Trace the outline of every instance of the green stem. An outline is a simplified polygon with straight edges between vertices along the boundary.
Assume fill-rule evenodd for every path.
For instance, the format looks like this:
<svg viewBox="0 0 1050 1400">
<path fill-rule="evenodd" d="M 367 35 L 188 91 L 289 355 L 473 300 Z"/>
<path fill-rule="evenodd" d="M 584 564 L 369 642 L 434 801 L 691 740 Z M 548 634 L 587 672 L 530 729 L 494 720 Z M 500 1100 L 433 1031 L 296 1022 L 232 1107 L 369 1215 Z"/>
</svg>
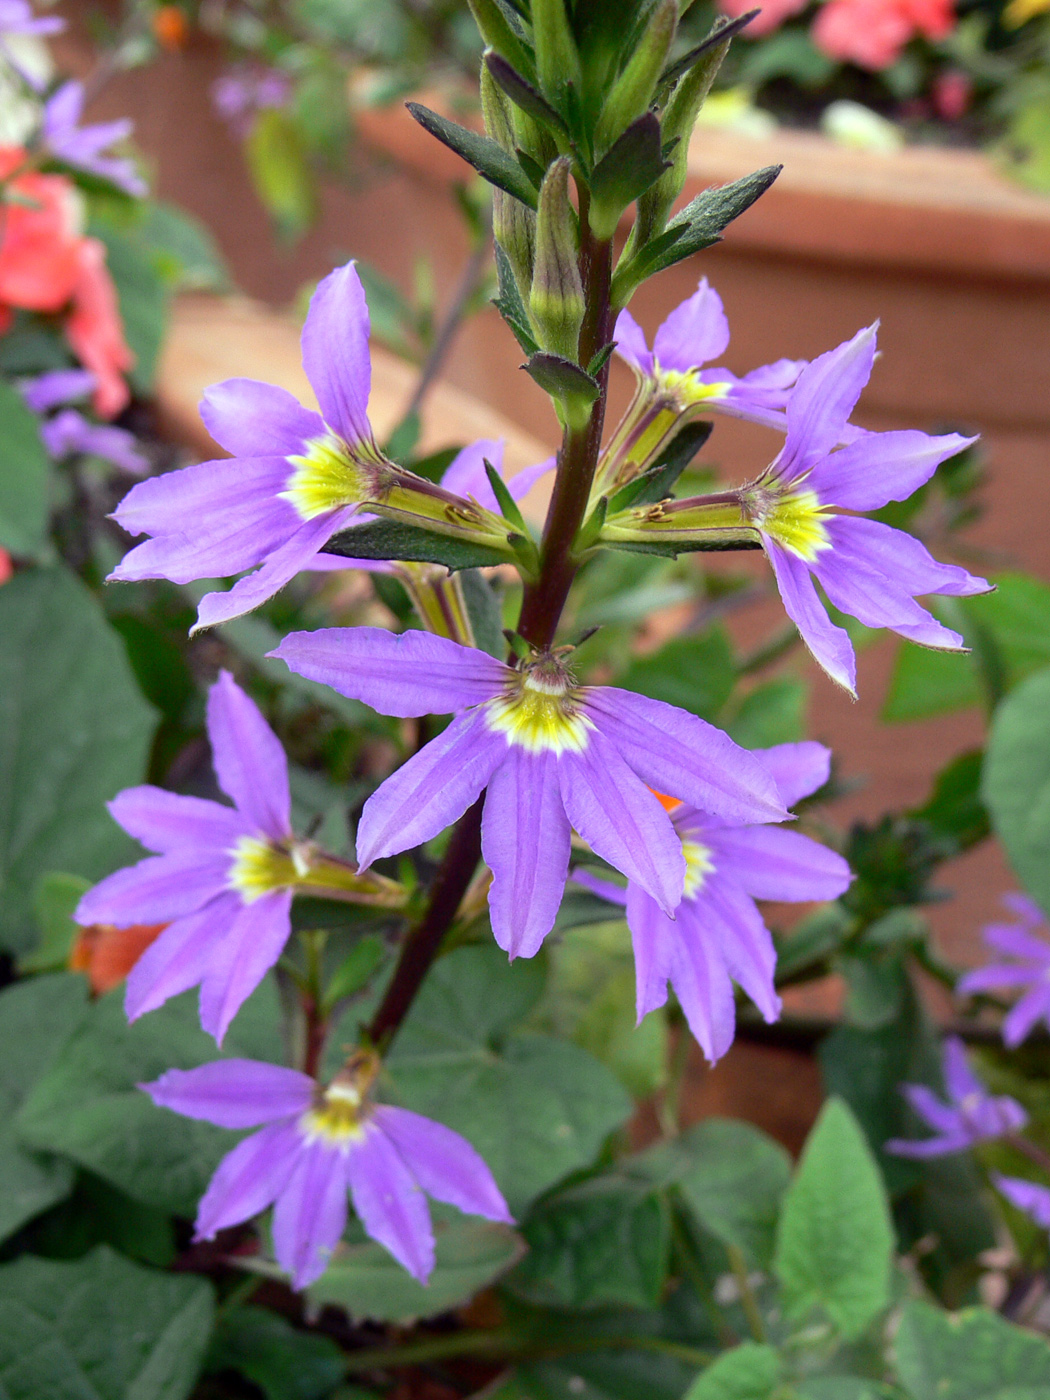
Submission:
<svg viewBox="0 0 1050 1400">
<path fill-rule="evenodd" d="M 516 1360 L 549 1359 L 591 1351 L 614 1350 L 636 1350 L 662 1354 L 698 1367 L 710 1364 L 712 1354 L 688 1345 L 659 1337 L 641 1336 L 619 1336 L 578 1338 L 566 1343 L 545 1345 L 529 1342 L 507 1327 L 488 1330 L 471 1330 L 431 1337 L 399 1346 L 367 1349 L 351 1353 L 346 1362 L 348 1371 L 356 1372 L 422 1364 L 467 1355 L 492 1355 Z"/>
<path fill-rule="evenodd" d="M 766 1339 L 764 1324 L 748 1274 L 746 1262 L 742 1253 L 737 1246 L 727 1245 L 726 1250 L 731 1269 L 738 1286 L 741 1304 L 753 1338 L 756 1342 L 764 1343 Z"/>
</svg>

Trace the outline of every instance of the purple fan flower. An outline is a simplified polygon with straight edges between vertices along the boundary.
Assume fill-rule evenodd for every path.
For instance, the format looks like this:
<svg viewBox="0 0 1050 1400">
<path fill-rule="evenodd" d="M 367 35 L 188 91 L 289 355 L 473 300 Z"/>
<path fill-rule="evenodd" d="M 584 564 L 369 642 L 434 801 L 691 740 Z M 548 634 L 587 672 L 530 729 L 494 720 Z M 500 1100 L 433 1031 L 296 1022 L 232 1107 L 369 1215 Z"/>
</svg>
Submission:
<svg viewBox="0 0 1050 1400">
<path fill-rule="evenodd" d="M 1050 1230 L 1050 1189 L 1026 1179 L 1007 1177 L 999 1173 L 991 1173 L 991 1180 L 996 1189 L 1019 1210 L 1030 1217 L 1041 1229 Z"/>
<path fill-rule="evenodd" d="M 684 897 L 672 920 L 643 888 L 631 881 L 625 890 L 582 869 L 573 878 L 598 895 L 625 906 L 635 954 L 638 1019 L 666 1002 L 669 981 L 706 1059 L 712 1064 L 728 1051 L 735 1033 L 734 980 L 748 993 L 768 1023 L 777 1019 L 782 1006 L 774 988 L 775 947 L 754 900 L 804 901 L 834 899 L 846 889 L 852 877 L 848 864 L 835 852 L 799 833 L 774 827 L 727 825 L 684 803 L 671 806 L 670 818 L 682 846 L 687 868 Z M 786 806 L 813 792 L 827 780 L 831 753 L 819 743 L 807 742 L 756 751 L 775 779 Z"/>
<path fill-rule="evenodd" d="M 992 1096 L 969 1068 L 964 1044 L 958 1037 L 947 1037 L 943 1049 L 943 1078 L 949 1102 L 945 1103 L 924 1085 L 904 1084 L 901 1091 L 916 1114 L 935 1132 L 936 1136 L 923 1140 L 892 1139 L 886 1142 L 885 1150 L 898 1156 L 916 1158 L 932 1158 L 965 1150 L 982 1141 L 991 1140 L 1019 1131 L 1027 1121 L 1027 1114 L 1019 1103 L 1007 1096 Z"/>
<path fill-rule="evenodd" d="M 1050 930 L 1045 913 L 1034 901 L 1023 895 L 1014 893 L 1002 896 L 1002 903 L 1019 918 L 1021 924 L 995 924 L 984 927 L 982 936 L 987 947 L 1005 955 L 1007 960 L 989 964 L 966 973 L 957 984 L 957 992 L 964 995 L 1004 987 L 1028 987 L 1003 1020 L 1002 1037 L 1008 1048 L 1017 1048 L 1041 1019 L 1050 1029 L 1050 942 L 1046 941 Z"/>
<path fill-rule="evenodd" d="M 648 348 L 644 333 L 627 309 L 620 312 L 614 332 L 618 355 L 633 368 L 644 391 L 668 398 L 679 411 L 698 406 L 782 429 L 786 426 L 785 411 L 788 394 L 807 362 L 783 359 L 740 377 L 723 368 L 703 369 L 704 365 L 718 359 L 725 351 L 730 339 L 729 325 L 718 293 L 702 278 L 695 293 L 672 312 L 656 331 L 652 351 Z"/>
<path fill-rule="evenodd" d="M 200 411 L 211 435 L 234 457 L 190 466 L 137 484 L 119 506 L 114 516 L 129 533 L 153 536 L 130 551 L 110 577 L 118 579 L 168 578 L 176 583 L 253 571 L 226 592 L 207 593 L 199 605 L 197 628 L 239 617 L 272 596 L 321 551 L 329 539 L 352 522 L 359 502 L 371 493 L 366 470 L 384 467 L 366 414 L 371 374 L 368 348 L 369 319 L 363 288 L 352 262 L 323 279 L 313 297 L 302 335 L 303 364 L 322 410 L 320 414 L 306 409 L 283 389 L 252 380 L 230 379 L 207 390 Z"/>
<path fill-rule="evenodd" d="M 156 855 L 106 877 L 83 897 L 74 916 L 79 925 L 169 925 L 137 962 L 128 979 L 125 1009 L 132 1020 L 164 1003 L 168 998 L 200 983 L 201 1025 L 220 1042 L 235 1013 L 279 957 L 290 934 L 292 888 L 310 852 L 291 833 L 287 762 L 278 740 L 248 697 L 224 671 L 208 695 L 207 724 L 218 782 L 235 807 L 146 785 L 122 791 L 108 806 L 116 822 Z"/>
<path fill-rule="evenodd" d="M 75 409 L 68 408 L 62 411 L 40 425 L 41 436 L 50 455 L 57 460 L 76 454 L 88 454 L 102 459 L 133 475 L 143 475 L 149 468 L 149 460 L 136 448 L 136 439 L 132 433 L 109 424 L 92 423 Z"/>
<path fill-rule="evenodd" d="M 837 513 L 841 510 L 865 512 L 908 497 L 931 476 L 938 465 L 975 441 L 955 434 L 933 437 L 918 431 L 865 433 L 837 451 L 851 412 L 873 369 L 876 326 L 871 326 L 805 367 L 787 401 L 787 441 L 775 461 L 758 479 L 739 491 L 744 513 L 759 532 L 774 571 L 784 606 L 816 659 L 834 681 L 854 693 L 855 657 L 847 633 L 831 623 L 815 591 L 813 577 L 821 584 L 832 604 L 870 627 L 886 627 L 923 646 L 953 650 L 963 648 L 962 638 L 939 623 L 913 599 L 924 594 L 968 595 L 988 591 L 991 585 L 960 567 L 941 564 L 912 536 L 875 521 Z"/>
<path fill-rule="evenodd" d="M 250 133 L 253 118 L 260 110 L 286 107 L 291 94 L 291 83 L 288 75 L 277 68 L 244 69 L 236 68 L 220 76 L 212 86 L 212 99 L 216 110 L 241 137 Z"/>
<path fill-rule="evenodd" d="M 323 1274 L 347 1223 L 347 1191 L 367 1234 L 385 1247 L 407 1271 L 425 1285 L 434 1266 L 434 1238 L 425 1195 L 486 1219 L 513 1223 L 507 1205 L 483 1159 L 464 1138 L 441 1124 L 404 1109 L 367 1103 L 367 1087 L 378 1066 L 373 1057 L 359 1055 L 325 1088 L 298 1071 L 250 1060 L 229 1059 L 188 1071 L 171 1070 L 143 1088 L 159 1106 L 233 1130 L 267 1125 L 241 1142 L 222 1160 L 199 1206 L 195 1238 L 210 1239 L 220 1230 L 250 1219 L 275 1202 L 272 1233 L 277 1262 L 291 1275 L 294 1287 L 302 1289 Z"/>
<path fill-rule="evenodd" d="M 129 159 L 103 154 L 106 148 L 118 141 L 126 139 L 133 129 L 133 123 L 126 119 L 80 127 L 85 95 L 83 85 L 76 81 L 67 81 L 45 103 L 43 118 L 43 138 L 46 149 L 54 158 L 72 167 L 103 178 L 132 196 L 144 197 L 149 189 Z"/>
<path fill-rule="evenodd" d="M 96 389 L 97 379 L 91 371 L 77 368 L 50 371 L 31 379 L 21 381 L 18 387 L 24 401 L 33 412 L 41 414 L 59 406 L 87 398 Z"/>
<path fill-rule="evenodd" d="M 52 34 L 62 31 L 65 27 L 65 21 L 58 16 L 36 18 L 28 0 L 0 0 L 0 40 L 6 35 L 21 34 Z"/>
<path fill-rule="evenodd" d="M 605 860 L 644 888 L 670 914 L 682 899 L 686 867 L 680 840 L 650 786 L 682 793 L 694 806 L 733 822 L 780 821 L 787 816 L 772 778 L 760 761 L 711 725 L 668 704 L 613 687 L 578 687 L 561 656 L 545 654 L 515 669 L 480 651 L 417 630 L 398 635 L 370 627 L 291 633 L 271 655 L 284 659 L 291 669 L 388 714 L 403 717 L 453 712 L 453 722 L 381 785 L 364 806 L 357 836 L 360 867 L 426 842 L 459 818 L 487 787 L 482 827 L 482 852 L 494 876 L 488 902 L 496 941 L 512 956 L 533 956 L 554 923 L 567 876 L 572 828 Z"/>
</svg>

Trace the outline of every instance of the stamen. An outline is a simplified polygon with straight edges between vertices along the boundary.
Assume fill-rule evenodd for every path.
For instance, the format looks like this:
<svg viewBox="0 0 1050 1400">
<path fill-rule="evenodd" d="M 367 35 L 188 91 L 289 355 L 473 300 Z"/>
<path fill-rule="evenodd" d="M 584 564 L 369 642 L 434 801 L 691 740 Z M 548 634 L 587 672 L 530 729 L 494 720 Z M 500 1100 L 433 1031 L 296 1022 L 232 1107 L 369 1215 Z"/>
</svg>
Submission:
<svg viewBox="0 0 1050 1400">
<path fill-rule="evenodd" d="M 745 507 L 752 522 L 774 538 L 776 543 L 811 564 L 821 552 L 831 547 L 831 542 L 823 517 L 826 510 L 816 493 L 810 490 L 778 491 L 774 490 L 755 490 L 745 497 Z"/>
<path fill-rule="evenodd" d="M 307 520 L 336 509 L 357 503 L 369 495 L 367 483 L 347 444 L 332 434 L 309 441 L 305 454 L 288 458 L 294 469 L 280 497 L 290 502 L 303 519 Z"/>
<path fill-rule="evenodd" d="M 296 866 L 291 856 L 264 839 L 246 836 L 239 838 L 233 850 L 233 858 L 227 878 L 229 886 L 240 894 L 245 903 L 250 903 L 267 893 L 296 884 L 297 879 Z"/>
<path fill-rule="evenodd" d="M 523 668 L 510 679 L 504 695 L 487 703 L 484 708 L 486 720 L 490 728 L 505 735 L 509 743 L 520 746 L 531 752 L 583 752 L 587 746 L 589 732 L 594 726 L 580 707 L 578 693 L 571 674 L 558 657 L 547 654 Z"/>
<path fill-rule="evenodd" d="M 353 1054 L 327 1087 L 319 1091 L 314 1106 L 303 1115 L 300 1126 L 308 1142 L 323 1139 L 333 1145 L 342 1145 L 361 1138 L 364 1132 L 364 1122 L 367 1116 L 367 1096 L 380 1067 L 379 1058 L 372 1051 L 362 1050 Z"/>
<path fill-rule="evenodd" d="M 695 840 L 682 840 L 682 848 L 686 863 L 686 871 L 683 898 L 691 898 L 700 892 L 708 875 L 714 870 L 714 863 L 710 849 Z"/>
</svg>

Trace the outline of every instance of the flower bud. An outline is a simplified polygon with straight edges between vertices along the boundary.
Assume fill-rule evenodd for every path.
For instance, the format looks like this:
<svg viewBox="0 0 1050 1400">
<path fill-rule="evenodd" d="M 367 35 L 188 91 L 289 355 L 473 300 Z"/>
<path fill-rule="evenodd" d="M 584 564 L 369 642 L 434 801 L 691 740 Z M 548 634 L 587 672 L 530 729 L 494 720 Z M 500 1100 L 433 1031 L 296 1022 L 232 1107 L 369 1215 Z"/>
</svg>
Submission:
<svg viewBox="0 0 1050 1400">
<path fill-rule="evenodd" d="M 561 157 L 549 168 L 540 189 L 535 236 L 535 261 L 528 306 L 541 348 L 574 362 L 577 358 L 579 334 L 585 311 L 583 287 L 578 262 L 578 237 L 575 212 L 569 198 L 570 159 Z"/>
<path fill-rule="evenodd" d="M 517 199 L 498 188 L 494 188 L 492 212 L 494 237 L 507 256 L 513 270 L 518 287 L 524 301 L 533 280 L 536 214 Z"/>
<path fill-rule="evenodd" d="M 538 81 L 542 92 L 557 108 L 561 108 L 566 89 L 571 86 L 580 94 L 582 87 L 582 72 L 579 53 L 566 11 L 566 0 L 532 0 L 531 15 Z"/>
<path fill-rule="evenodd" d="M 627 127 L 647 110 L 655 95 L 657 84 L 676 34 L 678 15 L 677 0 L 664 0 L 645 26 L 640 43 L 613 86 L 604 104 L 595 133 L 595 147 L 598 152 L 608 148 Z"/>
<path fill-rule="evenodd" d="M 483 60 L 480 69 L 480 95 L 482 111 L 486 133 L 505 151 L 513 154 L 515 143 L 511 124 L 510 103 L 493 79 L 487 64 Z"/>
</svg>

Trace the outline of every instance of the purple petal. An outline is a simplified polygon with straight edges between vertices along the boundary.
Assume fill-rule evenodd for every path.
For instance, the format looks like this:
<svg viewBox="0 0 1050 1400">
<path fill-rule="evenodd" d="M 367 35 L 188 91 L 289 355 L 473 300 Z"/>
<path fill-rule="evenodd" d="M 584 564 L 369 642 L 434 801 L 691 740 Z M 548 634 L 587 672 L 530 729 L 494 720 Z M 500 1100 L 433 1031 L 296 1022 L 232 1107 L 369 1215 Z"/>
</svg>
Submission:
<svg viewBox="0 0 1050 1400">
<path fill-rule="evenodd" d="M 773 779 L 759 758 L 736 745 L 728 736 L 710 724 L 667 703 L 617 688 L 605 686 L 587 688 L 583 693 L 586 712 L 627 763 L 646 784 L 664 794 L 734 823 L 781 821 L 786 814 Z"/>
<path fill-rule="evenodd" d="M 849 865 L 840 855 L 814 840 L 796 832 L 766 827 L 719 828 L 709 831 L 706 840 L 714 851 L 717 874 L 729 878 L 750 896 L 757 899 L 788 901 L 831 900 L 843 893 L 853 878 Z"/>
<path fill-rule="evenodd" d="M 763 535 L 763 543 L 774 572 L 785 611 L 796 625 L 808 649 L 830 678 L 855 697 L 855 657 L 847 632 L 831 623 L 818 597 L 806 564 L 802 559 L 783 549 L 769 536 Z"/>
<path fill-rule="evenodd" d="M 291 934 L 290 910 L 293 896 L 291 890 L 278 890 L 261 896 L 241 908 L 216 948 L 201 985 L 200 1014 L 202 1028 L 221 1045 L 229 1025 L 244 1002 L 279 958 Z"/>
<path fill-rule="evenodd" d="M 353 506 L 325 513 L 301 524 L 297 531 L 271 553 L 256 571 L 239 580 L 230 590 L 207 593 L 199 603 L 197 620 L 190 635 L 201 629 L 222 623 L 250 612 L 276 594 L 299 572 L 310 567 L 323 545 L 349 522 L 354 513 Z M 342 560 L 344 567 L 352 561 Z"/>
<path fill-rule="evenodd" d="M 129 974 L 125 997 L 125 1013 L 131 1022 L 163 1004 L 171 997 L 202 983 L 218 948 L 243 905 L 237 895 L 228 892 L 212 900 L 196 913 L 172 923 L 144 952 Z"/>
<path fill-rule="evenodd" d="M 172 1068 L 154 1082 L 139 1086 L 159 1105 L 189 1118 L 200 1119 L 229 1129 L 242 1129 L 300 1115 L 310 1108 L 315 1086 L 313 1078 L 292 1069 L 249 1059 L 230 1059 L 215 1061 L 187 1071 Z"/>
<path fill-rule="evenodd" d="M 656 332 L 653 349 L 653 357 L 660 368 L 688 372 L 720 357 L 729 345 L 730 330 L 721 299 L 705 278 L 700 279 L 697 291 L 673 310 Z"/>
<path fill-rule="evenodd" d="M 502 473 L 505 439 L 482 439 L 462 449 L 449 465 L 441 479 L 441 487 L 463 497 L 472 497 L 485 508 L 497 514 L 502 513 L 487 476 L 484 465 L 486 460 L 498 472 Z"/>
<path fill-rule="evenodd" d="M 554 924 L 563 894 L 570 859 L 571 831 L 561 798 L 558 756 L 549 750 L 533 753 L 512 744 L 490 780 L 485 801 L 482 828 L 482 856 L 494 875 L 488 903 L 496 943 L 512 957 L 532 957 Z"/>
<path fill-rule="evenodd" d="M 1047 927 L 1047 915 L 1037 902 L 1028 896 L 1017 892 L 1009 892 L 1002 895 L 1000 901 L 1004 907 L 1013 912 L 1025 923 L 1036 928 Z"/>
<path fill-rule="evenodd" d="M 874 360 L 877 323 L 860 331 L 850 340 L 814 360 L 801 374 L 787 404 L 788 429 L 784 449 L 776 465 L 783 478 L 790 481 L 811 468 L 837 445 L 858 399 L 870 376 Z"/>
<path fill-rule="evenodd" d="M 454 823 L 478 797 L 508 753 L 504 737 L 490 731 L 479 713 L 469 713 L 454 720 L 445 731 L 420 750 L 378 788 L 364 805 L 357 833 L 357 852 L 360 869 L 365 869 L 377 859 L 415 847 Z"/>
<path fill-rule="evenodd" d="M 956 992 L 960 995 L 965 995 L 1014 986 L 1025 986 L 1042 980 L 1044 972 L 1042 967 L 1033 967 L 1029 964 L 991 964 L 966 972 L 956 983 Z"/>
<path fill-rule="evenodd" d="M 830 774 L 831 750 L 813 740 L 779 745 L 754 751 L 773 777 L 784 806 L 790 808 L 801 799 L 816 791 L 826 783 Z"/>
<path fill-rule="evenodd" d="M 573 882 L 582 886 L 601 898 L 605 899 L 622 907 L 626 905 L 628 894 L 627 889 L 595 875 L 589 870 L 577 868 L 572 875 Z"/>
<path fill-rule="evenodd" d="M 945 1037 L 943 1048 L 943 1073 L 945 1086 L 948 1096 L 954 1103 L 961 1105 L 966 1098 L 975 1095 L 982 1099 L 987 1096 L 987 1090 L 971 1069 L 963 1042 L 956 1036 Z"/>
<path fill-rule="evenodd" d="M 1038 1022 L 1042 1019 L 1050 1028 L 1050 986 L 1044 984 L 1023 995 L 1005 1017 L 1002 1024 L 1002 1039 L 1007 1048 L 1014 1049 L 1024 1040 Z"/>
<path fill-rule="evenodd" d="M 643 375 L 653 375 L 653 355 L 647 346 L 644 333 L 638 324 L 627 310 L 622 310 L 617 318 L 613 337 L 616 343 L 616 353 L 629 365 Z"/>
<path fill-rule="evenodd" d="M 422 1190 L 393 1144 L 379 1127 L 367 1124 L 364 1138 L 355 1144 L 347 1163 L 353 1206 L 368 1235 L 384 1246 L 405 1269 L 425 1285 L 434 1267 L 434 1242 L 429 1210 Z"/>
<path fill-rule="evenodd" d="M 691 903 L 680 908 L 677 919 L 678 926 L 670 980 L 691 1031 L 708 1062 L 713 1064 L 725 1054 L 731 1046 L 735 1029 L 735 1004 L 731 980 L 716 938 L 711 937 L 697 916 L 697 905 Z"/>
<path fill-rule="evenodd" d="M 272 1203 L 284 1189 L 302 1151 L 302 1136 L 295 1124 L 276 1123 L 248 1137 L 223 1158 L 200 1203 L 195 1228 L 195 1239 L 212 1239 L 218 1231 L 251 1219 Z"/>
<path fill-rule="evenodd" d="M 80 901 L 74 915 L 75 921 L 83 927 L 105 923 L 123 928 L 139 924 L 165 923 L 193 912 L 226 888 L 230 857 L 226 851 L 198 848 L 182 848 L 167 854 L 149 857 L 132 866 L 116 871 L 87 892 Z"/>
<path fill-rule="evenodd" d="M 1050 1189 L 1027 1180 L 1007 1177 L 999 1173 L 991 1173 L 991 1179 L 997 1190 L 1018 1209 L 1028 1215 L 1037 1225 L 1046 1230 L 1050 1230 Z"/>
<path fill-rule="evenodd" d="M 656 901 L 636 884 L 631 884 L 622 892 L 627 910 L 627 921 L 631 933 L 636 975 L 636 1007 L 638 1023 L 649 1012 L 664 1005 L 667 1000 L 667 985 L 672 976 L 676 960 L 676 950 L 683 934 L 679 923 L 663 913 Z"/>
<path fill-rule="evenodd" d="M 22 381 L 18 387 L 27 406 L 35 413 L 44 413 L 60 405 L 86 398 L 96 387 L 96 376 L 90 371 L 82 369 L 65 369 L 48 372 L 30 380 Z"/>
<path fill-rule="evenodd" d="M 579 753 L 567 752 L 560 757 L 561 788 L 565 811 L 573 827 L 599 856 L 650 893 L 667 913 L 672 913 L 681 901 L 685 875 L 685 863 L 680 840 L 660 802 L 620 757 L 615 746 L 599 731 L 590 732 L 586 749 Z"/>
<path fill-rule="evenodd" d="M 781 1013 L 781 1001 L 774 988 L 776 954 L 771 935 L 752 899 L 730 881 L 721 881 L 714 877 L 706 884 L 691 909 L 689 919 L 704 927 L 713 914 L 721 926 L 720 934 L 707 933 L 707 938 L 716 937 L 728 973 L 743 989 L 755 1004 L 767 1023 L 775 1021 Z"/>
<path fill-rule="evenodd" d="M 989 591 L 991 586 L 986 580 L 970 574 L 960 566 L 944 564 L 934 559 L 920 541 L 908 534 L 876 521 L 853 517 L 838 517 L 825 521 L 836 552 L 844 561 L 893 578 L 903 591 L 913 596 L 932 594 L 968 596 Z"/>
<path fill-rule="evenodd" d="M 482 703 L 500 693 L 512 672 L 501 662 L 483 652 L 419 630 L 396 634 L 377 627 L 327 628 L 290 634 L 270 656 L 282 659 L 295 672 L 326 685 L 351 698 L 360 700 L 383 714 L 404 717 L 451 713 Z"/>
<path fill-rule="evenodd" d="M 934 1137 L 922 1140 L 892 1139 L 885 1141 L 884 1151 L 893 1155 L 920 1160 L 949 1155 L 968 1150 L 972 1145 L 970 1137 L 962 1132 L 950 1136 Z"/>
<path fill-rule="evenodd" d="M 865 511 L 877 509 L 891 501 L 904 501 L 929 479 L 940 464 L 978 440 L 954 434 L 936 437 L 913 429 L 869 434 L 818 462 L 806 484 L 818 494 L 822 503 L 846 509 Z"/>
<path fill-rule="evenodd" d="M 272 1222 L 272 1234 L 276 1258 L 281 1267 L 291 1275 L 293 1288 L 304 1289 L 325 1271 L 344 1231 L 348 1213 L 347 1195 L 349 1154 L 321 1139 L 302 1147 L 293 1171 L 277 1197 Z"/>
<path fill-rule="evenodd" d="M 75 409 L 66 409 L 41 426 L 41 436 L 50 455 L 58 461 L 71 454 L 86 454 L 95 456 L 133 475 L 143 475 L 150 466 L 148 458 L 137 450 L 134 434 L 110 424 L 92 423 Z"/>
<path fill-rule="evenodd" d="M 235 457 L 246 458 L 277 457 L 285 458 L 302 454 L 306 442 L 324 435 L 325 429 L 320 415 L 303 407 L 295 397 L 282 388 L 255 380 L 239 378 L 226 380 L 206 388 L 199 407 L 200 415 L 212 438 Z"/>
<path fill-rule="evenodd" d="M 982 938 L 986 945 L 1012 957 L 1027 959 L 1034 963 L 1040 971 L 1050 967 L 1050 946 L 1045 939 L 1017 926 L 993 924 L 985 927 L 982 931 Z"/>
<path fill-rule="evenodd" d="M 510 494 L 515 501 L 520 502 L 537 482 L 556 468 L 557 462 L 557 456 L 553 455 L 538 463 L 524 468 L 508 480 L 507 484 Z"/>
<path fill-rule="evenodd" d="M 323 278 L 312 297 L 302 336 L 303 365 L 319 403 L 324 421 L 348 444 L 371 443 L 372 435 L 367 413 L 371 375 L 369 348 L 370 321 L 364 291 L 352 261 Z"/>
<path fill-rule="evenodd" d="M 929 1127 L 942 1134 L 950 1136 L 964 1131 L 962 1118 L 958 1109 L 943 1102 L 927 1085 L 905 1084 L 901 1086 L 901 1092 L 913 1110 Z"/>
<path fill-rule="evenodd" d="M 70 80 L 61 85 L 47 101 L 44 108 L 44 116 L 45 130 L 50 132 L 52 128 L 75 127 L 81 118 L 84 102 L 84 89 L 82 84 L 74 80 Z"/>
<path fill-rule="evenodd" d="M 123 790 L 106 806 L 120 826 L 149 850 L 162 853 L 185 846 L 228 849 L 251 829 L 240 812 L 211 800 L 177 794 L 149 785 Z"/>
<path fill-rule="evenodd" d="M 838 536 L 834 521 L 828 526 L 836 547 L 821 553 L 812 566 L 812 571 L 824 589 L 832 604 L 872 628 L 885 627 L 900 631 L 920 644 L 943 649 L 958 649 L 964 646 L 962 637 L 945 627 L 916 603 L 896 576 L 873 571 L 838 547 Z"/>
<path fill-rule="evenodd" d="M 276 841 L 284 840 L 290 832 L 290 797 L 286 756 L 282 746 L 252 700 L 237 685 L 228 671 L 222 671 L 209 692 L 207 704 L 207 727 L 212 749 L 213 764 L 220 787 L 235 803 L 239 811 L 261 831 Z"/>
<path fill-rule="evenodd" d="M 418 1114 L 396 1107 L 382 1105 L 376 1108 L 372 1116 L 373 1123 L 391 1141 L 419 1186 L 432 1198 L 452 1205 L 464 1212 L 507 1223 L 514 1223 L 505 1200 L 484 1160 L 466 1139 L 444 1125 Z"/>
</svg>

